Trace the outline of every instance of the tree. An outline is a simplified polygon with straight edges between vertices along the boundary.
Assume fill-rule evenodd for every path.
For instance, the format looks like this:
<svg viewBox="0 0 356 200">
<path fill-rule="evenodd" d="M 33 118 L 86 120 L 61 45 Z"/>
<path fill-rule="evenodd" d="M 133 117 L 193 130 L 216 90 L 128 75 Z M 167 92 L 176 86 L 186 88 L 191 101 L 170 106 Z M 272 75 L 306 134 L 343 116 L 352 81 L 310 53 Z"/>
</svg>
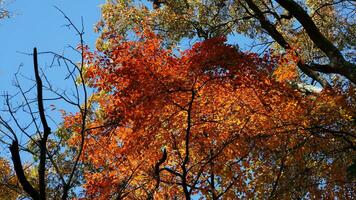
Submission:
<svg viewBox="0 0 356 200">
<path fill-rule="evenodd" d="M 84 143 L 84 138 L 88 108 L 87 92 L 86 85 L 83 75 L 85 45 L 83 39 L 84 29 L 78 29 L 66 15 L 62 11 L 58 9 L 68 21 L 68 27 L 73 28 L 79 38 L 80 42 L 77 48 L 72 48 L 81 56 L 81 61 L 79 64 L 62 55 L 52 52 L 42 52 L 38 53 L 35 47 L 33 51 L 34 78 L 28 80 L 30 83 L 23 84 L 18 76 L 23 76 L 19 70 L 15 75 L 15 86 L 18 91 L 14 96 L 7 93 L 3 96 L 5 107 L 0 116 L 0 131 L 2 135 L 2 142 L 10 149 L 13 170 L 16 174 L 17 180 L 22 189 L 21 192 L 24 196 L 35 200 L 56 199 L 68 199 L 81 195 L 75 191 L 80 184 L 82 175 L 80 158 L 82 154 Z M 53 111 L 57 111 L 56 103 L 62 106 L 66 102 L 83 119 L 80 125 L 83 130 L 79 133 L 82 137 L 76 147 L 68 148 L 66 142 L 71 136 L 63 137 L 63 132 L 72 132 L 71 127 L 64 130 L 60 128 L 62 124 L 57 124 L 55 120 L 55 115 Z M 51 67 L 56 63 L 63 68 L 62 70 L 67 73 L 64 78 L 71 84 L 71 93 L 51 83 L 43 68 L 39 67 L 38 54 L 48 54 L 53 55 L 53 59 Z M 22 102 L 17 104 L 15 99 L 20 98 Z M 57 110 L 61 113 L 65 113 L 65 110 Z M 29 173 L 27 165 L 32 167 Z M 7 170 L 8 164 L 2 169 Z M 59 84 L 65 84 L 65 80 Z M 6 187 L 12 186 L 6 183 Z"/>
<path fill-rule="evenodd" d="M 292 1 L 197 1 L 193 0 L 175 1 L 153 1 L 155 10 L 137 6 L 135 1 L 109 1 L 103 7 L 103 19 L 97 27 L 101 34 L 97 44 L 98 52 L 91 52 L 83 43 L 83 30 L 78 29 L 65 15 L 70 25 L 79 36 L 80 42 L 78 48 L 72 48 L 82 57 L 79 64 L 61 55 L 51 52 L 33 52 L 35 77 L 27 89 L 19 80 L 20 73 L 15 74 L 15 85 L 19 92 L 13 96 L 5 94 L 5 114 L 0 116 L 1 141 L 9 146 L 13 166 L 4 161 L 0 169 L 4 172 L 5 187 L 9 188 L 9 174 L 16 173 L 16 180 L 22 187 L 21 193 L 33 199 L 166 199 L 292 199 L 351 199 L 356 195 L 353 189 L 355 180 L 355 112 L 354 65 L 345 52 L 351 45 L 352 23 L 345 18 L 348 13 L 335 10 L 349 8 L 354 5 L 348 1 L 317 1 L 301 3 Z M 50 53 L 67 72 L 65 79 L 70 81 L 73 93 L 56 88 L 39 66 L 37 56 Z M 237 47 L 226 43 L 227 35 L 234 32 L 259 37 L 260 41 L 272 44 L 272 50 L 260 54 L 240 51 Z M 56 101 L 72 105 L 76 111 L 59 110 L 63 121 L 59 124 L 51 123 L 54 111 L 64 105 L 53 105 Z M 170 46 L 186 37 L 191 38 L 197 36 L 203 39 L 185 50 Z M 323 88 L 310 87 L 308 80 L 300 80 L 301 71 L 317 81 Z M 331 80 L 327 73 L 343 74 L 347 79 Z M 30 117 L 28 122 L 18 117 L 21 112 Z M 24 161 L 26 153 L 31 156 L 33 162 Z M 14 99 L 19 96 L 24 101 L 17 105 Z M 93 93 L 87 92 L 89 87 L 94 89 Z M 127 37 L 129 30 L 135 34 Z M 337 41 L 338 36 L 346 39 Z M 271 37 L 275 42 L 268 42 Z"/>
<path fill-rule="evenodd" d="M 354 99 L 347 97 L 342 90 L 325 90 L 319 94 L 306 94 L 292 88 L 283 82 L 278 82 L 273 76 L 274 67 L 281 61 L 275 57 L 267 55 L 260 59 L 257 54 L 240 52 L 232 46 L 226 45 L 224 37 L 214 38 L 195 44 L 192 48 L 177 54 L 171 50 L 165 49 L 161 39 L 148 29 L 137 29 L 137 41 L 127 41 L 122 37 L 111 37 L 108 49 L 99 53 L 86 53 L 87 60 L 85 77 L 90 86 L 98 89 L 91 98 L 94 110 L 88 119 L 88 133 L 85 138 L 84 154 L 82 158 L 87 168 L 84 175 L 85 181 L 86 197 L 90 199 L 168 199 L 181 198 L 190 199 L 195 195 L 209 199 L 264 198 L 286 199 L 311 197 L 312 198 L 335 197 L 351 199 L 354 194 L 351 183 L 347 177 L 347 167 L 351 165 L 355 138 L 353 123 Z M 76 114 L 65 116 L 65 127 L 77 127 L 77 134 L 80 130 L 81 118 Z M 77 138 L 73 137 L 68 144 L 75 146 Z"/>
<path fill-rule="evenodd" d="M 97 45 L 99 49 L 111 48 L 104 42 L 114 34 L 121 35 L 134 26 L 140 24 L 144 18 L 148 16 L 150 26 L 161 33 L 168 42 L 176 42 L 185 37 L 191 38 L 197 36 L 206 39 L 218 36 L 223 36 L 232 33 L 239 33 L 252 38 L 259 38 L 261 49 L 271 47 L 275 49 L 293 49 L 297 54 L 300 60 L 296 63 L 300 72 L 318 82 L 324 87 L 328 87 L 333 84 L 322 74 L 338 74 L 343 76 L 353 83 L 356 84 L 356 67 L 353 60 L 354 54 L 353 50 L 355 45 L 352 39 L 355 34 L 354 14 L 355 6 L 354 2 L 345 0 L 311 1 L 269 1 L 265 0 L 261 1 L 248 0 L 226 1 L 222 0 L 210 1 L 184 0 L 180 1 L 162 1 L 160 9 L 149 10 L 146 6 L 140 6 L 134 1 L 108 1 L 103 7 L 103 21 L 98 23 L 98 27 L 103 33 Z"/>
<path fill-rule="evenodd" d="M 10 166 L 9 162 L 5 159 L 4 158 L 0 158 L 0 192 L 1 190 L 0 199 L 3 200 L 8 199 L 13 200 L 17 199 L 17 198 L 21 193 L 21 186 L 20 188 L 17 182 L 16 177 L 13 173 Z"/>
</svg>

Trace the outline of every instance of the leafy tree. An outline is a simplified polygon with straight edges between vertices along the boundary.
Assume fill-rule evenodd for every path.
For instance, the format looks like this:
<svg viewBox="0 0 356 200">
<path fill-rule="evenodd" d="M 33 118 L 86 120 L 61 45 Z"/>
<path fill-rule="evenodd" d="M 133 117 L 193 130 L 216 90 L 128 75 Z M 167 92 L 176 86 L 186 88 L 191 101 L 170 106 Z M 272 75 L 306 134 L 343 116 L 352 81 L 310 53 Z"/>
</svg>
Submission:
<svg viewBox="0 0 356 200">
<path fill-rule="evenodd" d="M 0 198 L 1 200 L 5 200 L 9 199 L 10 200 L 15 200 L 21 193 L 21 187 L 18 185 L 16 177 L 13 172 L 9 163 L 6 159 L 2 158 L 0 158 Z"/>
<path fill-rule="evenodd" d="M 8 160 L 2 157 L 0 159 L 0 192 L 1 190 L 0 199 L 3 200 L 10 200 L 23 199 L 29 196 L 26 193 L 23 189 L 19 181 L 13 168 Z M 26 163 L 24 165 L 24 172 L 27 178 L 31 184 L 36 184 L 37 180 L 37 176 L 38 176 L 36 167 L 33 165 Z"/>
<path fill-rule="evenodd" d="M 323 74 L 339 74 L 356 84 L 356 67 L 353 59 L 355 46 L 354 35 L 356 35 L 355 28 L 355 6 L 354 2 L 346 0 L 328 0 L 298 1 L 290 0 L 286 1 L 278 0 L 273 1 L 265 0 L 258 1 L 254 0 L 241 0 L 230 1 L 220 0 L 208 1 L 186 0 L 177 1 L 165 0 L 159 2 L 159 8 L 151 10 L 135 1 L 108 1 L 103 7 L 103 19 L 98 25 L 98 29 L 103 31 L 97 46 L 100 50 L 110 48 L 110 42 L 105 42 L 113 35 L 122 35 L 134 26 L 140 25 L 143 19 L 148 19 L 148 24 L 162 35 L 169 42 L 176 42 L 185 37 L 191 38 L 197 36 L 205 39 L 236 33 L 242 34 L 251 38 L 257 38 L 261 41 L 260 48 L 287 49 L 293 49 L 300 58 L 296 64 L 300 72 L 317 81 L 325 87 L 333 85 Z"/>
<path fill-rule="evenodd" d="M 68 17 L 69 24 L 79 36 L 80 44 L 76 51 L 82 56 L 79 64 L 52 52 L 44 52 L 40 54 L 52 54 L 67 70 L 74 92 L 71 97 L 66 90 L 56 89 L 41 70 L 37 60 L 37 49 L 33 51 L 35 77 L 33 86 L 26 90 L 15 75 L 15 82 L 24 103 L 12 104 L 16 96 L 5 95 L 5 109 L 8 115 L 0 115 L 0 131 L 11 152 L 12 166 L 5 160 L 0 160 L 3 184 L 0 189 L 15 199 L 17 194 L 8 187 L 14 184 L 23 188 L 17 192 L 33 199 L 66 199 L 83 197 L 83 199 L 191 199 L 195 196 L 204 199 L 350 199 L 356 195 L 354 190 L 355 176 L 355 66 L 352 60 L 354 22 L 350 20 L 354 14 L 345 11 L 355 6 L 351 1 L 256 1 L 252 0 L 230 1 L 163 0 L 153 1 L 154 10 L 140 5 L 135 1 L 121 1 L 108 1 L 103 7 L 103 20 L 96 25 L 101 34 L 97 42 L 97 52 L 92 52 L 83 44 L 83 31 L 74 26 Z M 241 51 L 235 46 L 226 44 L 227 36 L 235 32 L 258 38 L 260 42 L 267 44 L 272 49 L 262 54 Z M 76 113 L 60 110 L 64 121 L 58 125 L 51 123 L 51 111 L 56 110 L 53 101 L 64 101 L 77 109 Z M 185 51 L 173 47 L 184 38 L 197 37 L 203 39 Z M 311 87 L 308 81 L 300 78 L 301 72 L 319 82 L 324 88 Z M 32 156 L 31 170 L 22 162 L 25 151 Z M 17 115 L 22 111 L 29 116 L 30 122 L 21 122 Z M 347 77 L 333 80 L 327 75 L 331 73 Z M 94 87 L 94 92 L 88 96 L 87 87 Z M 7 178 L 15 173 L 16 179 Z"/>
<path fill-rule="evenodd" d="M 306 94 L 292 88 L 284 82 L 279 82 L 272 76 L 276 65 L 281 62 L 277 57 L 266 55 L 261 59 L 257 54 L 240 52 L 234 46 L 225 45 L 225 37 L 214 38 L 195 44 L 192 48 L 177 54 L 171 50 L 165 49 L 161 39 L 148 29 L 137 30 L 137 41 L 127 41 L 122 37 L 110 37 L 110 49 L 99 53 L 87 52 L 86 77 L 89 84 L 98 90 L 91 97 L 94 110 L 90 117 L 82 161 L 86 163 L 85 180 L 86 197 L 90 199 L 153 199 L 191 199 L 194 194 L 208 199 L 269 198 L 283 199 L 296 198 L 321 198 L 332 197 L 351 199 L 354 194 L 353 187 L 347 176 L 347 169 L 352 163 L 355 136 L 352 117 L 354 113 L 354 99 L 345 94 L 343 90 L 334 89 L 325 90 L 320 93 Z M 80 132 L 81 117 L 74 114 L 65 116 L 65 127 L 77 127 L 76 132 Z M 79 134 L 68 142 L 75 147 Z"/>
</svg>

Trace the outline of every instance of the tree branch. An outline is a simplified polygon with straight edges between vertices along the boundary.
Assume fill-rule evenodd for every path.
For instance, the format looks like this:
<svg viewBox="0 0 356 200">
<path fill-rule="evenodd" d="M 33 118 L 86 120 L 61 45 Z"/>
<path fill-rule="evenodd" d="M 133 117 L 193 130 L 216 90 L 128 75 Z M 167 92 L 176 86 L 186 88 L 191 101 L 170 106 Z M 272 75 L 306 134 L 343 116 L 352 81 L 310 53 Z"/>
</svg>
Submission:
<svg viewBox="0 0 356 200">
<path fill-rule="evenodd" d="M 292 0 L 275 0 L 284 8 L 298 20 L 304 28 L 310 38 L 317 47 L 327 55 L 330 61 L 330 64 L 326 66 L 325 65 L 326 69 L 320 68 L 312 68 L 315 70 L 326 73 L 336 73 L 344 76 L 348 78 L 351 82 L 356 83 L 356 65 L 345 60 L 345 59 L 337 47 L 329 40 L 322 34 L 312 19 L 308 14 L 299 4 Z"/>
<path fill-rule="evenodd" d="M 38 110 L 40 117 L 41 122 L 43 126 L 43 135 L 39 143 L 40 152 L 39 163 L 39 167 L 38 171 L 39 175 L 39 188 L 40 198 L 42 199 L 46 199 L 46 165 L 47 145 L 46 147 L 48 137 L 51 133 L 51 129 L 49 128 L 45 113 L 44 105 L 43 100 L 43 86 L 41 78 L 39 72 L 38 62 L 37 55 L 37 50 L 38 49 L 34 48 L 33 55 L 34 68 L 36 84 L 37 88 L 37 96 Z"/>
<path fill-rule="evenodd" d="M 289 49 L 291 48 L 287 41 L 285 40 L 283 36 L 276 28 L 263 14 L 263 13 L 258 7 L 252 0 L 245 0 L 249 7 L 255 14 L 260 23 L 262 28 L 267 31 L 267 32 L 279 45 L 285 49 Z M 301 61 L 300 60 L 297 64 L 299 68 L 300 69 L 307 75 L 317 81 L 324 87 L 330 87 L 329 83 L 316 72 L 312 70 L 305 64 Z"/>
<path fill-rule="evenodd" d="M 21 161 L 21 159 L 19 153 L 19 145 L 17 140 L 13 140 L 13 141 L 10 147 L 10 151 L 12 156 L 12 159 L 15 171 L 19 181 L 24 190 L 29 196 L 35 200 L 39 200 L 40 199 L 40 195 L 37 190 L 35 190 L 33 186 L 31 184 L 27 179 L 24 173 L 23 167 Z"/>
</svg>

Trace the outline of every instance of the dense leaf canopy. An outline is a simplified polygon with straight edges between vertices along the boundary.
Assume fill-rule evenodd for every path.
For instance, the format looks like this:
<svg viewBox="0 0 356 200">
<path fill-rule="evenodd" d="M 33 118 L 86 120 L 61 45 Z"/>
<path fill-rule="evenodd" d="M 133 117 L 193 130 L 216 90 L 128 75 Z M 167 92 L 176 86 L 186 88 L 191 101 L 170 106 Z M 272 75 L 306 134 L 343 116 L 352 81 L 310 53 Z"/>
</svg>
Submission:
<svg viewBox="0 0 356 200">
<path fill-rule="evenodd" d="M 80 43 L 75 50 L 81 57 L 81 62 L 77 63 L 60 54 L 46 51 L 68 70 L 65 80 L 70 80 L 73 88 L 60 90 L 54 87 L 39 67 L 36 47 L 33 54 L 35 78 L 33 87 L 23 89 L 16 73 L 15 80 L 18 93 L 13 96 L 4 95 L 7 118 L 0 115 L 0 140 L 10 148 L 12 164 L 5 159 L 0 158 L 0 198 L 16 199 L 22 197 L 30 197 L 36 200 L 53 199 L 213 199 L 351 199 L 355 197 L 356 160 L 355 155 L 356 68 L 355 63 L 355 2 L 346 0 L 307 1 L 281 0 L 217 0 L 213 1 L 183 0 L 166 0 L 138 1 L 108 0 L 102 7 L 102 19 L 95 27 L 100 34 L 94 52 L 86 46 L 83 39 L 84 29 L 77 28 L 65 14 L 69 26 L 77 32 Z M 244 35 L 254 41 L 251 51 L 242 51 L 237 44 L 231 45 L 226 42 L 234 34 Z M 47 102 L 61 101 L 75 107 L 76 111 L 66 111 Z M 61 113 L 62 122 L 53 127 L 51 115 L 55 111 Z M 17 116 L 22 111 L 31 119 L 23 124 Z M 28 152 L 33 160 L 31 164 L 24 162 L 23 152 Z M 16 107 L 11 103 L 20 94 L 24 101 Z M 184 41 L 195 38 L 189 47 Z M 23 144 L 22 135 L 29 140 Z"/>
<path fill-rule="evenodd" d="M 307 197 L 317 198 L 336 197 L 351 198 L 354 194 L 346 168 L 352 164 L 354 132 L 352 116 L 354 107 L 353 99 L 349 99 L 341 90 L 325 90 L 318 94 L 306 94 L 291 87 L 283 81 L 278 82 L 273 74 L 275 66 L 280 63 L 279 59 L 268 55 L 260 58 L 255 54 L 241 52 L 232 46 L 226 45 L 223 37 L 214 38 L 195 44 L 192 48 L 182 52 L 178 56 L 162 46 L 162 40 L 150 31 L 144 30 L 135 41 L 125 41 L 120 38 L 111 38 L 111 50 L 99 54 L 87 53 L 87 63 L 86 76 L 92 87 L 97 88 L 97 92 L 91 97 L 93 112 L 89 123 L 83 160 L 90 170 L 85 174 L 86 182 L 86 194 L 88 198 L 97 199 L 119 198 L 138 199 L 155 197 L 160 199 L 176 197 L 190 199 L 193 194 L 209 199 L 230 198 L 274 198 Z M 80 118 L 72 114 L 65 117 L 66 127 L 80 125 Z M 70 143 L 75 146 L 77 139 L 73 138 Z"/>
<path fill-rule="evenodd" d="M 274 49 L 288 49 L 293 48 L 297 53 L 300 60 L 298 66 L 300 73 L 312 78 L 324 86 L 333 85 L 322 75 L 333 73 L 345 76 L 354 83 L 356 83 L 356 67 L 353 58 L 355 54 L 355 44 L 354 35 L 356 35 L 355 22 L 355 3 L 347 0 L 328 0 L 298 1 L 290 0 L 286 1 L 276 0 L 243 0 L 233 1 L 215 0 L 211 1 L 189 0 L 174 1 L 168 0 L 153 1 L 154 3 L 161 2 L 159 8 L 151 10 L 138 1 L 123 1 L 108 1 L 103 7 L 103 19 L 96 27 L 103 33 L 96 46 L 100 49 L 109 49 L 111 44 L 104 42 L 113 35 L 122 35 L 135 26 L 141 25 L 143 20 L 147 20 L 150 26 L 164 36 L 166 42 L 170 44 L 178 42 L 183 38 L 192 38 L 196 36 L 204 39 L 231 34 L 241 34 L 259 42 L 251 44 L 258 49 L 265 49 L 270 47 Z"/>
</svg>

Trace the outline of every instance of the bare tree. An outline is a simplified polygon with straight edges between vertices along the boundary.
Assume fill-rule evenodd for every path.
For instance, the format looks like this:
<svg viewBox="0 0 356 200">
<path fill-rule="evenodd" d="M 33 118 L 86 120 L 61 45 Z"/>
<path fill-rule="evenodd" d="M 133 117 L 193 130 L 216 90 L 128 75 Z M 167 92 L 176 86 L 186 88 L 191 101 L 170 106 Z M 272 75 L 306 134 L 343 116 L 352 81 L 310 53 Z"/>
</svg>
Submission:
<svg viewBox="0 0 356 200">
<path fill-rule="evenodd" d="M 13 167 L 19 182 L 28 196 L 35 200 L 54 199 L 68 199 L 71 195 L 72 190 L 79 183 L 81 174 L 81 163 L 80 159 L 84 145 L 84 137 L 86 130 L 86 120 L 88 113 L 88 93 L 84 77 L 85 44 L 83 39 L 84 31 L 83 22 L 80 30 L 73 23 L 62 11 L 57 8 L 64 16 L 68 22 L 67 26 L 75 31 L 79 38 L 79 48 L 71 48 L 79 53 L 81 59 L 79 64 L 62 55 L 52 52 L 37 52 L 36 48 L 33 49 L 33 63 L 34 79 L 26 80 L 34 83 L 27 89 L 20 81 L 19 76 L 23 76 L 19 71 L 15 75 L 15 86 L 19 91 L 14 95 L 4 94 L 5 108 L 0 118 L 0 132 L 7 137 L 6 142 L 9 146 Z M 81 119 L 80 130 L 75 133 L 70 130 L 66 130 L 66 138 L 59 134 L 62 124 L 57 124 L 49 112 L 52 107 L 53 111 L 55 102 L 65 103 L 75 108 L 75 111 L 79 113 Z M 40 66 L 38 62 L 38 55 L 48 54 L 53 56 L 51 67 L 56 63 L 67 71 L 65 79 L 71 83 L 71 93 L 69 94 L 68 90 L 57 88 L 53 85 Z M 37 174 L 34 180 L 30 180 L 26 172 L 27 167 L 22 162 L 29 158 L 23 155 L 26 151 L 35 159 L 31 166 L 36 166 Z M 80 139 L 76 148 L 68 149 L 63 143 L 75 134 L 80 134 Z M 30 122 L 24 122 L 25 116 L 19 117 L 19 114 L 27 114 Z M 16 97 L 21 97 L 23 102 L 14 105 Z"/>
</svg>

